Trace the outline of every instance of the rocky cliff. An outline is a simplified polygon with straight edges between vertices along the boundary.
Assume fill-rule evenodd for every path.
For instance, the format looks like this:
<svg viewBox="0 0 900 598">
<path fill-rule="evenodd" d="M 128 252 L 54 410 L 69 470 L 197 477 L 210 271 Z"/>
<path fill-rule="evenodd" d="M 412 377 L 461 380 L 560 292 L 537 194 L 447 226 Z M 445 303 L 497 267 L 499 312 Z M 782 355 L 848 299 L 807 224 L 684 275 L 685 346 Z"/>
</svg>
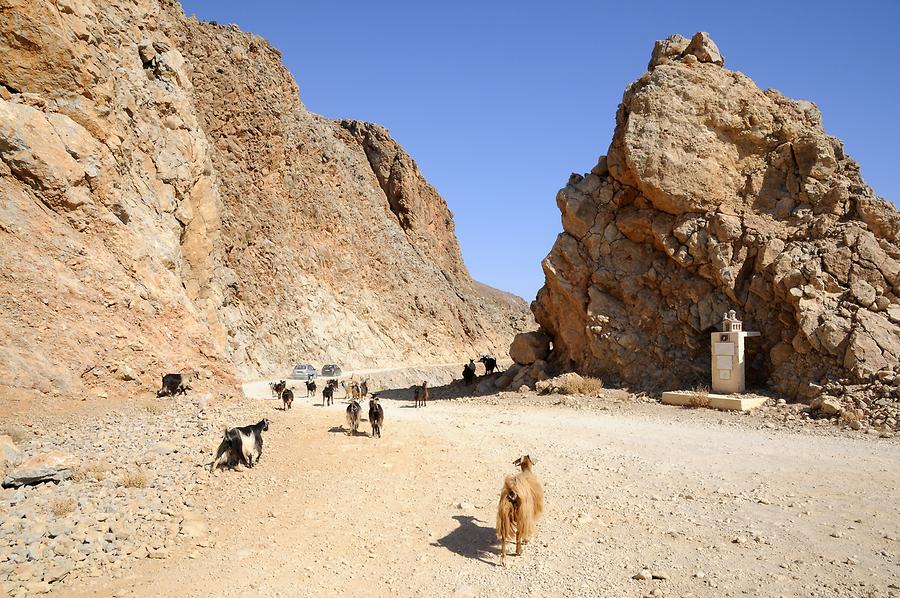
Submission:
<svg viewBox="0 0 900 598">
<path fill-rule="evenodd" d="M 845 152 L 841 141 L 824 133 L 819 110 L 811 102 L 790 100 L 774 90 L 760 90 L 746 75 L 726 69 L 720 51 L 705 33 L 690 40 L 677 35 L 655 44 L 648 71 L 627 89 L 617 113 L 615 133 L 608 152 L 588 174 L 573 175 L 557 197 L 564 231 L 543 263 L 546 281 L 532 307 L 538 322 L 553 340 L 552 362 L 629 385 L 661 389 L 708 383 L 710 372 L 709 332 L 716 330 L 725 311 L 734 308 L 745 320 L 745 329 L 762 331 L 761 339 L 750 341 L 748 371 L 752 380 L 792 397 L 810 398 L 823 392 L 844 394 L 877 417 L 882 407 L 895 402 L 900 351 L 900 217 L 893 206 L 877 196 L 861 179 L 858 166 Z"/>
<path fill-rule="evenodd" d="M 410 158 L 381 126 L 353 121 L 332 121 L 307 111 L 278 51 L 261 38 L 237 29 L 185 18 L 178 4 L 167 0 L 0 0 L 0 302 L 1 381 L 7 388 L 71 393 L 114 380 L 154 385 L 160 372 L 193 367 L 218 380 L 281 373 L 295 360 L 369 367 L 453 362 L 505 347 L 527 319 L 526 305 L 502 301 L 476 287 L 463 264 L 450 211 Z"/>
</svg>

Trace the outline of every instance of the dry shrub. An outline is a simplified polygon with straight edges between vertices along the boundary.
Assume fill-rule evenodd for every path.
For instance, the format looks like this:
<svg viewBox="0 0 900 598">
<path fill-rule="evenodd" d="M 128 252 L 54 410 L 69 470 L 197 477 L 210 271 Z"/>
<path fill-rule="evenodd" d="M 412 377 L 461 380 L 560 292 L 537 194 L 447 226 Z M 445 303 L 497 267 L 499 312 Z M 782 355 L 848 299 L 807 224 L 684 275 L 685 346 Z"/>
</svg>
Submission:
<svg viewBox="0 0 900 598">
<path fill-rule="evenodd" d="M 76 508 L 77 504 L 74 498 L 68 498 L 64 499 L 60 499 L 52 500 L 49 504 L 50 510 L 55 517 L 63 517 L 73 512 Z"/>
<path fill-rule="evenodd" d="M 689 402 L 692 407 L 708 407 L 710 402 L 709 399 L 709 386 L 701 385 L 694 388 L 691 392 L 689 398 Z"/>
<path fill-rule="evenodd" d="M 168 410 L 168 405 L 162 402 L 155 402 L 151 403 L 148 403 L 143 406 L 144 410 L 148 413 L 152 415 L 161 415 Z"/>
<path fill-rule="evenodd" d="M 15 444 L 19 444 L 28 437 L 28 433 L 23 427 L 11 424 L 0 427 L 0 435 L 8 435 Z"/>
<path fill-rule="evenodd" d="M 566 377 L 561 379 L 559 389 L 562 394 L 575 394 L 597 396 L 603 391 L 603 383 L 601 379 L 593 377 L 578 377 Z"/>
<path fill-rule="evenodd" d="M 128 488 L 147 488 L 149 483 L 146 473 L 142 470 L 137 470 L 135 471 L 130 471 L 125 474 L 120 481 L 119 485 Z"/>
<path fill-rule="evenodd" d="M 110 468 L 105 464 L 101 463 L 86 463 L 78 466 L 74 469 L 72 479 L 77 482 L 88 481 L 102 481 L 106 476 Z"/>
</svg>

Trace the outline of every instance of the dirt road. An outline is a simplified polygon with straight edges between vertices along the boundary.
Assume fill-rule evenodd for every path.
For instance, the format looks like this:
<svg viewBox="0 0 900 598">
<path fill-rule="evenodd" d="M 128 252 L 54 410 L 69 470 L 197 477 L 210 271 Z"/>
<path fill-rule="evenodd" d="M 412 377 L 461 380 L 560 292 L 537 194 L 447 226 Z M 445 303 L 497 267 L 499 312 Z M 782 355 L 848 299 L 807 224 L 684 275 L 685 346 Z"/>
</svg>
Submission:
<svg viewBox="0 0 900 598">
<path fill-rule="evenodd" d="M 327 379 L 334 378 L 343 381 L 349 380 L 355 376 L 369 379 L 373 388 L 394 388 L 419 382 L 422 378 L 427 378 L 437 383 L 444 383 L 454 379 L 462 370 L 464 362 L 417 366 L 416 367 L 404 366 L 388 368 L 374 368 L 342 371 L 340 376 L 319 376 L 315 380 L 320 390 Z M 248 398 L 259 399 L 267 399 L 272 398 L 270 383 L 285 380 L 289 388 L 300 391 L 305 397 L 305 380 L 280 378 L 245 382 L 241 385 L 244 396 Z"/>
<path fill-rule="evenodd" d="M 714 417 L 694 419 L 668 407 L 582 411 L 550 406 L 525 410 L 501 403 L 435 401 L 421 410 L 402 400 L 384 400 L 386 419 L 383 438 L 349 437 L 342 430 L 344 402 L 325 408 L 300 399 L 290 412 L 275 411 L 275 401 L 259 401 L 273 421 L 260 466 L 249 471 L 221 473 L 205 490 L 209 535 L 176 550 L 169 559 L 139 561 L 124 578 L 78 589 L 60 588 L 61 595 L 239 596 L 244 595 L 297 596 L 363 595 L 504 596 L 666 596 L 899 596 L 900 580 L 900 444 L 758 429 L 737 425 L 718 425 Z M 507 569 L 499 568 L 493 528 L 497 497 L 503 476 L 513 471 L 511 461 L 524 452 L 537 458 L 536 472 L 545 486 L 547 511 L 523 556 L 510 558 Z M 665 579 L 642 581 L 631 579 L 644 568 Z"/>
</svg>

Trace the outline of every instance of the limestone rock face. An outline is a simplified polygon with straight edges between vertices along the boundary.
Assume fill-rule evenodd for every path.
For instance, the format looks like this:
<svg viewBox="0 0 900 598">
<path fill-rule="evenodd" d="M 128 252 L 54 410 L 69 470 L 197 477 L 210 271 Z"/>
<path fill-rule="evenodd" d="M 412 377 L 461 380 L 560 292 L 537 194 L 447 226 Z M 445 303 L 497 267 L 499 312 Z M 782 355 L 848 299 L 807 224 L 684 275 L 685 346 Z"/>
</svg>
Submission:
<svg viewBox="0 0 900 598">
<path fill-rule="evenodd" d="M 0 305 L 0 379 L 10 388 L 75 395 L 91 388 L 143 384 L 148 392 L 165 372 L 201 370 L 212 383 L 232 383 L 234 373 L 246 378 L 284 373 L 292 362 L 340 363 L 345 369 L 464 361 L 474 355 L 504 350 L 529 319 L 525 302 L 501 299 L 471 280 L 460 255 L 450 211 L 410 158 L 382 127 L 351 121 L 335 122 L 308 112 L 278 52 L 262 39 L 235 28 L 188 19 L 172 0 L 0 0 L 0 196 Z"/>
<path fill-rule="evenodd" d="M 532 307 L 538 322 L 553 338 L 555 363 L 628 384 L 662 388 L 708 382 L 710 373 L 709 332 L 716 330 L 724 311 L 734 308 L 744 319 L 745 329 L 762 331 L 762 337 L 748 343 L 750 381 L 765 382 L 791 397 L 804 397 L 810 384 L 833 381 L 864 386 L 865 401 L 894 396 L 900 346 L 900 253 L 897 210 L 863 183 L 856 163 L 846 154 L 840 141 L 823 132 L 820 112 L 813 103 L 788 99 L 774 90 L 761 91 L 746 75 L 725 69 L 723 57 L 707 34 L 699 33 L 690 42 L 678 35 L 657 43 L 647 72 L 626 90 L 616 117 L 616 130 L 608 152 L 589 174 L 573 175 L 557 197 L 564 230 L 542 265 L 547 279 Z"/>
</svg>

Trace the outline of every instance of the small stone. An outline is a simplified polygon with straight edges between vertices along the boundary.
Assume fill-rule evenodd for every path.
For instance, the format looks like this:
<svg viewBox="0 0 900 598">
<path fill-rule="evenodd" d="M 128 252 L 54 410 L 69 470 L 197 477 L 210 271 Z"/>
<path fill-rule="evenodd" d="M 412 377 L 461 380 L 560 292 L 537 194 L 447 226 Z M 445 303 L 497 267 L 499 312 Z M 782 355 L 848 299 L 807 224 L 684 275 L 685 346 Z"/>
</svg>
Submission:
<svg viewBox="0 0 900 598">
<path fill-rule="evenodd" d="M 452 598 L 476 598 L 478 594 L 474 587 L 464 584 L 455 588 L 452 594 Z"/>
<path fill-rule="evenodd" d="M 835 531 L 830 534 L 831 537 L 836 538 L 842 538 L 844 537 L 843 533 L 839 531 Z"/>
<path fill-rule="evenodd" d="M 736 537 L 732 539 L 732 543 L 739 544 L 744 544 L 747 542 L 747 538 L 743 536 L 736 536 Z"/>
<path fill-rule="evenodd" d="M 45 594 L 51 591 L 51 587 L 50 583 L 46 582 L 33 582 L 29 583 L 26 583 L 24 587 L 25 587 L 27 594 L 31 595 L 38 594 Z"/>
<path fill-rule="evenodd" d="M 645 581 L 652 579 L 652 572 L 648 569 L 642 569 L 636 574 L 632 578 L 636 580 Z"/>
<path fill-rule="evenodd" d="M 131 381 L 138 380 L 138 376 L 130 366 L 122 364 L 117 367 L 117 372 L 123 381 Z"/>
<path fill-rule="evenodd" d="M 60 581 L 68 575 L 72 569 L 72 565 L 63 560 L 57 561 L 45 571 L 43 578 L 46 582 L 52 583 Z"/>
</svg>

